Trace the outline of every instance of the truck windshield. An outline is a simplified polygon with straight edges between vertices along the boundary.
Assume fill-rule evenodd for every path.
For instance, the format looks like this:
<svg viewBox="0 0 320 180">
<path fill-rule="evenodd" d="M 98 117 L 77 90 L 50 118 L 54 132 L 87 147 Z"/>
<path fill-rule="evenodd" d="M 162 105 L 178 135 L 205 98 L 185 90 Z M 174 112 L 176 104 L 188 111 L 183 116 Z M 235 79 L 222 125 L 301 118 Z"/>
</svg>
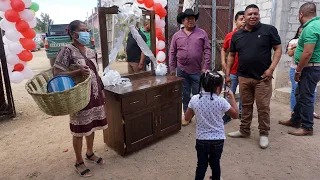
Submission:
<svg viewBox="0 0 320 180">
<path fill-rule="evenodd" d="M 50 25 L 49 28 L 48 35 L 51 36 L 66 36 L 68 35 L 67 30 L 67 28 L 68 24 L 62 24 L 58 25 Z"/>
</svg>

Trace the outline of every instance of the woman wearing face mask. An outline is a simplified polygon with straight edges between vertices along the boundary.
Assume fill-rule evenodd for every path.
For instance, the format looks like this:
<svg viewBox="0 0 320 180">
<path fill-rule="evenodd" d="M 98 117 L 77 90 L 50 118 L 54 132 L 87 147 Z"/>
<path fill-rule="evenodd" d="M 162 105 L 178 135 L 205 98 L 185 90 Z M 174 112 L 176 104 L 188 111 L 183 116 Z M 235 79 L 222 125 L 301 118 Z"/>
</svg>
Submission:
<svg viewBox="0 0 320 180">
<path fill-rule="evenodd" d="M 107 122 L 104 107 L 104 95 L 102 82 L 98 74 L 98 67 L 95 52 L 84 46 L 90 43 L 90 35 L 86 26 L 83 22 L 77 20 L 70 23 L 68 30 L 68 33 L 73 42 L 71 44 L 61 48 L 57 56 L 53 71 L 55 75 L 67 75 L 73 77 L 80 76 L 91 73 L 91 90 L 90 101 L 87 107 L 76 113 L 70 115 L 70 129 L 73 136 L 73 145 L 76 157 L 76 161 L 75 166 L 80 176 L 86 177 L 93 176 L 89 169 L 85 165 L 82 156 L 82 146 L 83 136 L 85 136 L 87 145 L 86 160 L 93 162 L 99 165 L 103 165 L 105 163 L 103 159 L 96 156 L 93 152 L 94 131 L 108 128 L 107 127 Z"/>
<path fill-rule="evenodd" d="M 290 67 L 290 80 L 292 85 L 292 89 L 290 95 L 290 109 L 293 114 L 294 105 L 296 104 L 295 91 L 297 87 L 297 83 L 294 78 L 295 70 L 297 66 L 294 62 L 294 58 L 292 58 L 291 64 Z M 293 57 L 294 56 L 295 50 L 297 46 L 299 37 L 303 29 L 302 28 L 304 27 L 300 26 L 297 31 L 295 37 L 291 40 L 290 41 L 287 47 L 287 54 L 291 57 Z M 320 119 L 320 115 L 314 112 L 314 118 L 319 119 Z M 314 103 L 316 103 L 316 96 L 317 90 L 316 88 L 314 95 Z"/>
</svg>

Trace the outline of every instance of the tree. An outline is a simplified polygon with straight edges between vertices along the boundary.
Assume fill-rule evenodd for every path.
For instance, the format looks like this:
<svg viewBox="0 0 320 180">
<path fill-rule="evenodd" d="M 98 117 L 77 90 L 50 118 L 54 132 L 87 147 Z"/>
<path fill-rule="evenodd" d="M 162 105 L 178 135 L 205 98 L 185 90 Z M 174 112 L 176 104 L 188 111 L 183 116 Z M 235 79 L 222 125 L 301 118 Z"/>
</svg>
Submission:
<svg viewBox="0 0 320 180">
<path fill-rule="evenodd" d="M 53 20 L 50 18 L 49 14 L 45 13 L 41 13 L 40 18 L 37 18 L 37 25 L 35 29 L 36 31 L 40 33 L 44 33 L 47 32 L 48 28 L 49 25 L 53 24 Z"/>
</svg>

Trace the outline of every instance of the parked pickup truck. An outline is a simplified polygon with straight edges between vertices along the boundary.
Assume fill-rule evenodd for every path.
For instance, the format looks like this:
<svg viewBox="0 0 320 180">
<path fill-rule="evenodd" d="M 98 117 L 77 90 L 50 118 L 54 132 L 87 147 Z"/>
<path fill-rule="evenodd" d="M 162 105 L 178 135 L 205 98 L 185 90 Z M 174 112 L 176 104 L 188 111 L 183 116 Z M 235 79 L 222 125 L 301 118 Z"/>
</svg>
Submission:
<svg viewBox="0 0 320 180">
<path fill-rule="evenodd" d="M 49 25 L 48 30 L 47 34 L 46 32 L 45 44 L 45 48 L 46 54 L 48 58 L 50 61 L 51 66 L 53 66 L 54 63 L 57 55 L 57 53 L 61 47 L 69 44 L 73 42 L 72 41 L 69 36 L 67 31 L 68 27 L 68 24 L 55 24 L 53 25 Z M 87 47 L 92 48 L 90 49 L 95 49 L 94 42 L 93 38 L 91 38 L 91 45 L 90 43 Z"/>
</svg>

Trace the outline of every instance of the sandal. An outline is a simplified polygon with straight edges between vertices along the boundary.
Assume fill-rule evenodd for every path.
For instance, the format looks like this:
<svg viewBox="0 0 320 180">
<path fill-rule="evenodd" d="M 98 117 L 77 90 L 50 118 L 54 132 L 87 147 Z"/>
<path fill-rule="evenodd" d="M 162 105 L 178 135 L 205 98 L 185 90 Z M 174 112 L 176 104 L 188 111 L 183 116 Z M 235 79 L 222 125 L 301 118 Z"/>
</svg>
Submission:
<svg viewBox="0 0 320 180">
<path fill-rule="evenodd" d="M 315 119 L 320 119 L 320 115 L 319 115 L 316 113 L 313 114 Z"/>
<path fill-rule="evenodd" d="M 80 173 L 79 167 L 82 165 L 84 165 L 84 162 L 80 162 L 82 163 L 75 164 L 76 170 L 79 174 L 81 177 L 91 177 L 92 175 L 91 171 L 88 169 L 88 168 L 81 172 Z"/>
<path fill-rule="evenodd" d="M 93 152 L 93 154 L 89 156 L 89 155 L 86 154 L 86 158 L 87 156 L 86 160 L 93 162 L 98 165 L 104 165 L 105 163 L 103 159 L 104 158 L 99 157 L 101 158 L 97 158 L 99 159 L 97 160 L 96 161 L 91 159 L 95 154 Z"/>
</svg>

